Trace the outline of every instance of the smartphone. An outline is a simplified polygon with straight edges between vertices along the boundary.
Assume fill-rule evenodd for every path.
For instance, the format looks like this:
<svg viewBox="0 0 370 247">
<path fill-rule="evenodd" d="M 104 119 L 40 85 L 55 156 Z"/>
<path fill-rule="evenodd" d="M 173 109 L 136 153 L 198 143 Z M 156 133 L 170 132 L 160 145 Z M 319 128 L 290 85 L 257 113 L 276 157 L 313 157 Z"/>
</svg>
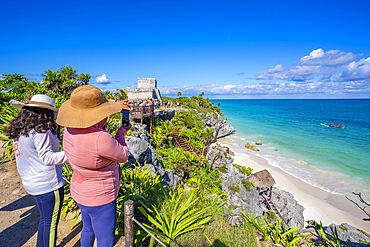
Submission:
<svg viewBox="0 0 370 247">
<path fill-rule="evenodd" d="M 122 110 L 122 125 L 123 127 L 127 127 L 130 126 L 130 111 L 128 110 Z"/>
</svg>

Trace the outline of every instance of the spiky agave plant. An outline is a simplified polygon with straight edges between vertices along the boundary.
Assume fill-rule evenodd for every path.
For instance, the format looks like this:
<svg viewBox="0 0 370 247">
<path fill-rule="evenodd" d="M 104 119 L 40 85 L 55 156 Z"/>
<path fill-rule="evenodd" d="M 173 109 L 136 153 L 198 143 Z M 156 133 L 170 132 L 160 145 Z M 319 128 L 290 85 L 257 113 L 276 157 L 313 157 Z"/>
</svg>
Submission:
<svg viewBox="0 0 370 247">
<path fill-rule="evenodd" d="M 148 225 L 144 223 L 143 224 L 150 232 L 158 237 L 168 245 L 179 236 L 193 230 L 199 229 L 204 227 L 203 225 L 210 221 L 211 217 L 207 215 L 208 207 L 201 209 L 194 207 L 194 203 L 198 200 L 194 189 L 189 196 L 182 192 L 171 192 L 168 198 L 172 211 L 168 213 L 168 210 L 162 210 L 156 207 L 144 209 L 143 207 L 139 207 L 139 209 L 143 214 L 154 226 L 154 227 Z"/>
</svg>

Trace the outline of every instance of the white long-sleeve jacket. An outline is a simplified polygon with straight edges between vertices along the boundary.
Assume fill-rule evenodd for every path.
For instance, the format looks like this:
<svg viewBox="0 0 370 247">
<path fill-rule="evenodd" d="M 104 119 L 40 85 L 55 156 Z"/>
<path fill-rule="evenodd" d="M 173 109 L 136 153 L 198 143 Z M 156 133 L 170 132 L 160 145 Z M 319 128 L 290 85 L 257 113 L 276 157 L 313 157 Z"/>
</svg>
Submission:
<svg viewBox="0 0 370 247">
<path fill-rule="evenodd" d="M 38 133 L 31 129 L 28 136 L 21 135 L 19 140 L 14 140 L 13 142 L 18 172 L 22 179 L 23 186 L 28 193 L 32 195 L 39 195 L 47 193 L 60 188 L 64 185 L 62 174 L 62 164 L 69 161 L 68 160 L 63 151 L 59 151 L 59 141 L 57 137 L 53 135 L 51 131 L 49 130 L 43 133 Z"/>
</svg>

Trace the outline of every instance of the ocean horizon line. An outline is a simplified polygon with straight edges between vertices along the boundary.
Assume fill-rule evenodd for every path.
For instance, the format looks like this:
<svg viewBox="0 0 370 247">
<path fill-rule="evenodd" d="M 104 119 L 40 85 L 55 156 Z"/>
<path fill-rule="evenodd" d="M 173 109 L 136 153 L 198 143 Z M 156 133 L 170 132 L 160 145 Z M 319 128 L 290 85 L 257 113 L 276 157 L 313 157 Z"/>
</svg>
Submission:
<svg viewBox="0 0 370 247">
<path fill-rule="evenodd" d="M 366 98 L 362 97 L 356 98 L 243 98 L 227 97 L 223 98 L 213 97 L 205 97 L 206 95 L 202 97 L 207 98 L 208 98 L 211 100 L 370 100 L 370 97 Z M 176 95 L 162 95 L 162 97 L 177 98 L 178 98 L 178 96 Z M 197 97 L 196 95 L 184 95 L 184 94 L 179 97 L 185 97 L 186 97 L 190 98 L 194 96 Z"/>
</svg>

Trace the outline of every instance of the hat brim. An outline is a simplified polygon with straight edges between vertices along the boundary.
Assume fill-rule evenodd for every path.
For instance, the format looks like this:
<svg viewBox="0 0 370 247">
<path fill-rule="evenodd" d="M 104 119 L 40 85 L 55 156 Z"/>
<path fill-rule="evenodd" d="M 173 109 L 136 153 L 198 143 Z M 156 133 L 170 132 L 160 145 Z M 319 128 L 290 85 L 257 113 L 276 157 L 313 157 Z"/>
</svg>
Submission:
<svg viewBox="0 0 370 247">
<path fill-rule="evenodd" d="M 57 113 L 59 109 L 54 107 L 45 105 L 31 104 L 25 104 L 20 102 L 16 100 L 12 100 L 8 103 L 10 104 L 14 107 L 20 109 L 21 109 L 26 106 L 31 107 L 43 108 L 52 110 L 53 111 L 56 113 Z"/>
<path fill-rule="evenodd" d="M 56 119 L 57 124 L 62 126 L 74 128 L 87 128 L 92 126 L 107 117 L 122 110 L 121 104 L 116 102 L 110 101 L 104 103 L 96 107 L 89 109 L 83 108 L 85 109 L 78 109 L 71 106 L 71 100 L 68 100 L 62 104 L 59 110 L 57 120 Z"/>
</svg>

